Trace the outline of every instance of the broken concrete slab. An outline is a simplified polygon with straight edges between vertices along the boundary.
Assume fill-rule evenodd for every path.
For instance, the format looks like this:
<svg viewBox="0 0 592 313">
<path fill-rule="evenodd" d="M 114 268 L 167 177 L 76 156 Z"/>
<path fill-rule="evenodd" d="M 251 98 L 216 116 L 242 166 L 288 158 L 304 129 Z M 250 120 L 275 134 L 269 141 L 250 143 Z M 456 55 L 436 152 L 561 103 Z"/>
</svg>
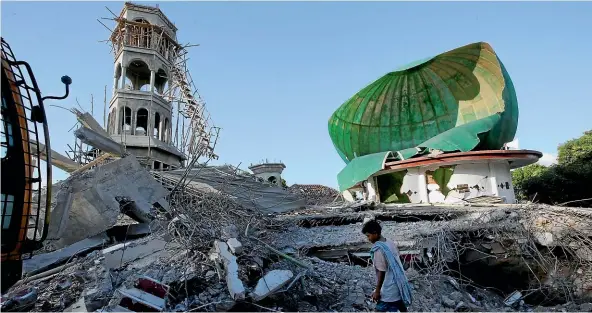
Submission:
<svg viewBox="0 0 592 313">
<path fill-rule="evenodd" d="M 118 244 L 102 250 L 101 252 L 105 258 L 104 263 L 105 267 L 111 269 L 118 268 L 130 262 L 150 256 L 150 257 L 157 258 L 165 253 L 165 249 L 166 241 L 159 239 L 152 239 L 150 240 L 140 239 L 135 241 Z"/>
<path fill-rule="evenodd" d="M 88 310 L 86 308 L 85 300 L 83 296 L 78 300 L 64 310 L 63 312 L 88 312 Z"/>
<path fill-rule="evenodd" d="M 229 248 L 234 255 L 237 255 L 243 252 L 243 247 L 241 243 L 235 238 L 230 238 L 227 242 L 227 244 Z"/>
<path fill-rule="evenodd" d="M 72 109 L 71 109 L 77 117 L 77 120 L 82 123 L 82 125 L 93 130 L 94 131 L 106 137 L 109 137 L 109 135 L 105 130 L 94 118 L 90 113 L 86 112 L 83 113 L 75 108 L 74 108 Z"/>
<path fill-rule="evenodd" d="M 292 271 L 288 270 L 272 270 L 259 280 L 252 294 L 252 298 L 256 301 L 259 301 L 274 293 L 288 283 L 292 279 L 293 275 Z"/>
<path fill-rule="evenodd" d="M 168 191 L 152 178 L 148 171 L 138 162 L 134 156 L 129 156 L 93 169 L 71 176 L 66 181 L 61 182 L 54 201 L 54 209 L 51 216 L 52 224 L 49 229 L 48 239 L 56 248 L 60 248 L 105 231 L 115 224 L 120 213 L 120 204 L 115 198 L 126 198 L 143 205 L 135 210 L 143 221 L 148 219 L 146 214 L 147 206 L 163 198 L 168 195 Z"/>
<path fill-rule="evenodd" d="M 53 266 L 56 266 L 76 255 L 81 254 L 100 247 L 106 244 L 109 240 L 107 236 L 103 233 L 92 237 L 82 240 L 71 245 L 55 251 L 47 253 L 36 255 L 29 259 L 23 260 L 23 273 L 27 273 L 32 274 L 37 272 L 41 272 Z"/>
<path fill-rule="evenodd" d="M 118 143 L 113 140 L 109 137 L 104 135 L 89 128 L 85 127 L 80 127 L 73 133 L 76 137 L 86 144 L 93 147 L 105 152 L 111 153 L 115 155 L 122 155 L 123 147 Z"/>
<path fill-rule="evenodd" d="M 135 200 L 124 198 L 126 199 L 118 199 L 118 202 L 122 203 L 126 203 L 122 208 L 122 212 L 129 216 L 133 219 L 139 222 L 143 223 L 147 223 L 151 221 L 154 217 L 152 210 L 153 206 L 149 203 L 141 199 Z"/>
<path fill-rule="evenodd" d="M 228 225 L 222 228 L 222 239 L 227 240 L 231 238 L 235 238 L 239 236 L 239 232 L 237 226 L 232 224 L 233 225 Z"/>
<path fill-rule="evenodd" d="M 228 246 L 226 243 L 219 241 L 214 241 L 214 253 L 209 257 L 212 259 L 222 263 L 226 271 L 226 281 L 228 289 L 230 295 L 233 300 L 241 300 L 245 298 L 246 292 L 243 283 L 238 275 L 238 265 L 235 256 L 230 253 Z"/>
<path fill-rule="evenodd" d="M 164 298 L 158 297 L 145 291 L 135 288 L 120 288 L 116 290 L 122 297 L 121 303 L 118 305 L 130 310 L 129 306 L 126 307 L 127 302 L 131 305 L 135 302 L 140 303 L 150 308 L 154 309 L 158 311 L 164 311 L 166 302 Z M 125 301 L 129 299 L 130 301 Z"/>
<path fill-rule="evenodd" d="M 193 169 L 187 174 L 185 169 L 180 169 L 158 173 L 158 174 L 172 181 L 178 181 L 185 175 L 193 178 L 186 188 L 192 189 L 198 192 L 219 192 L 227 195 L 239 203 L 245 208 L 254 209 L 264 213 L 280 213 L 300 209 L 306 207 L 306 200 L 299 196 L 292 194 L 280 187 L 258 181 L 254 175 L 246 174 L 237 174 L 236 168 L 228 166 L 207 166 Z"/>
</svg>

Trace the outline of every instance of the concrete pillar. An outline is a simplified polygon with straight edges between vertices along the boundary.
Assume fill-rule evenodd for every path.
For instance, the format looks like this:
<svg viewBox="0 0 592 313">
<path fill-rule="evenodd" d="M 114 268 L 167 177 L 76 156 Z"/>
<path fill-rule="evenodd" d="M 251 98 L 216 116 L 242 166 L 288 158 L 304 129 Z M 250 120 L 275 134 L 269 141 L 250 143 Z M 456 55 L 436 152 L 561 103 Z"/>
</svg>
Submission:
<svg viewBox="0 0 592 313">
<path fill-rule="evenodd" d="M 121 79 L 121 89 L 125 90 L 126 73 L 127 67 L 128 66 L 122 66 Z"/>
<path fill-rule="evenodd" d="M 155 71 L 153 70 L 151 70 L 150 75 L 150 92 L 154 93 L 155 83 Z"/>
<path fill-rule="evenodd" d="M 367 199 L 370 201 L 377 201 L 379 200 L 378 189 L 376 183 L 375 177 L 370 177 L 367 181 Z"/>
<path fill-rule="evenodd" d="M 164 117 L 161 117 L 160 122 L 159 120 L 158 131 L 158 139 L 162 141 L 163 141 L 163 131 Z"/>
<path fill-rule="evenodd" d="M 113 94 L 114 96 L 118 88 L 118 81 L 117 77 L 114 77 L 113 86 Z"/>
<path fill-rule="evenodd" d="M 495 196 L 500 196 L 499 190 L 497 184 L 497 179 L 496 174 L 495 165 L 490 162 L 488 162 L 489 176 L 489 181 L 491 193 Z M 488 191 L 487 189 L 486 192 Z"/>
<path fill-rule="evenodd" d="M 131 125 L 131 135 L 135 135 L 136 122 L 137 118 L 137 111 L 132 109 L 131 112 L 130 127 Z"/>
<path fill-rule="evenodd" d="M 117 107 L 115 109 L 115 118 L 113 134 L 120 134 L 121 122 L 120 111 L 121 113 L 121 108 Z"/>
<path fill-rule="evenodd" d="M 418 189 L 421 203 L 429 203 L 427 185 L 425 173 L 425 169 L 420 167 L 419 171 L 418 180 Z"/>
</svg>

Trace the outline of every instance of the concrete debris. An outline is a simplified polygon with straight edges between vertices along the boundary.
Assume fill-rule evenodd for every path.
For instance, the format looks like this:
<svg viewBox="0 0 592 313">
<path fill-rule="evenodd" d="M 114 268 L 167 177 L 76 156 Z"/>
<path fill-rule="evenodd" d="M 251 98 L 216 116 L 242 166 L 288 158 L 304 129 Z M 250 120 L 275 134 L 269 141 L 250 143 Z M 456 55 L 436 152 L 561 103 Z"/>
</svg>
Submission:
<svg viewBox="0 0 592 313">
<path fill-rule="evenodd" d="M 118 244 L 107 248 L 101 251 L 104 257 L 104 265 L 110 269 L 118 268 L 130 262 L 147 257 L 154 259 L 163 256 L 166 252 L 165 247 L 166 241 L 158 239 L 153 239 L 140 239 L 135 241 Z"/>
<path fill-rule="evenodd" d="M 442 295 L 442 304 L 446 307 L 451 308 L 455 308 L 456 306 L 456 302 L 451 299 L 445 295 Z"/>
<path fill-rule="evenodd" d="M 369 251 L 371 245 L 361 232 L 362 224 L 375 219 L 382 225 L 382 235 L 397 242 L 414 299 L 409 311 L 538 311 L 542 308 L 551 311 L 592 309 L 585 299 L 592 299 L 592 270 L 590 232 L 592 214 L 589 210 L 531 205 L 498 205 L 493 198 L 473 199 L 480 202 L 464 206 L 407 204 L 383 205 L 365 201 L 343 202 L 337 191 L 319 185 L 294 185 L 287 190 L 261 182 L 231 167 L 210 167 L 196 166 L 183 175 L 184 170 L 147 172 L 134 157 L 129 156 L 91 169 L 82 169 L 54 187 L 49 242 L 45 252 L 24 261 L 25 277 L 3 299 L 3 307 L 20 299 L 18 291 L 35 292 L 27 310 L 80 312 L 199 311 L 375 311 L 375 304 L 369 298 L 376 284 Z M 540 299 L 554 299 L 551 304 Z"/>
<path fill-rule="evenodd" d="M 52 203 L 51 224 L 49 228 L 48 243 L 57 248 L 61 248 L 86 238 L 103 232 L 114 225 L 123 207 L 127 210 L 123 213 L 129 213 L 144 222 L 149 221 L 152 213 L 150 204 L 160 200 L 167 195 L 168 191 L 155 181 L 133 156 L 129 156 L 70 177 L 55 187 L 54 192 L 55 197 Z"/>
<path fill-rule="evenodd" d="M 320 185 L 307 185 L 295 184 L 288 187 L 288 191 L 293 194 L 300 196 L 306 199 L 306 204 L 311 206 L 315 206 L 328 204 L 333 202 L 340 198 L 341 194 L 336 190 L 332 188 L 326 186 Z"/>
<path fill-rule="evenodd" d="M 217 192 L 222 193 L 233 199 L 239 203 L 246 209 L 253 209 L 265 213 L 276 213 L 287 212 L 303 208 L 306 204 L 305 200 L 290 193 L 280 187 L 261 182 L 253 175 L 241 172 L 239 174 L 235 168 L 228 166 L 210 166 L 191 169 L 187 174 L 185 169 L 154 173 L 152 174 L 156 176 L 161 176 L 177 183 L 184 175 L 192 178 L 187 187 L 195 190 L 198 192 Z"/>
<path fill-rule="evenodd" d="M 83 254 L 84 253 L 101 247 L 108 243 L 108 237 L 103 233 L 98 235 L 82 240 L 71 245 L 55 251 L 43 254 L 33 256 L 31 259 L 27 259 L 23 261 L 23 273 L 33 274 L 37 272 L 40 272 L 49 267 L 58 265 L 77 255 Z"/>
<path fill-rule="evenodd" d="M 111 301 L 109 306 L 113 308 L 113 312 L 119 312 L 122 310 L 128 312 L 164 311 L 166 309 L 167 297 L 170 287 L 160 282 L 149 277 L 143 276 L 138 279 L 134 286 L 129 288 L 123 287 L 117 289 L 116 295 Z"/>
<path fill-rule="evenodd" d="M 230 238 L 227 242 L 227 244 L 231 252 L 235 255 L 241 254 L 243 250 L 243 247 L 241 243 L 235 238 Z"/>
<path fill-rule="evenodd" d="M 74 135 L 83 142 L 88 145 L 98 149 L 104 152 L 111 153 L 115 155 L 121 155 L 124 150 L 122 146 L 118 143 L 114 141 L 109 137 L 101 133 L 86 127 L 81 127 L 74 131 Z"/>
<path fill-rule="evenodd" d="M 233 300 L 241 300 L 245 298 L 246 292 L 243 283 L 238 275 L 238 266 L 237 261 L 235 256 L 230 253 L 228 246 L 226 243 L 219 241 L 214 241 L 214 253 L 212 253 L 211 258 L 212 260 L 216 260 L 222 264 L 226 272 L 226 281 L 228 289 L 230 295 Z"/>
<path fill-rule="evenodd" d="M 64 312 L 88 312 L 86 308 L 86 306 L 84 297 L 81 297 L 80 299 L 65 309 L 64 308 Z"/>
<path fill-rule="evenodd" d="M 69 158 L 52 149 L 51 152 L 51 163 L 55 166 L 64 171 L 70 173 L 75 171 L 80 168 L 80 165 Z M 42 143 L 33 141 L 30 146 L 33 153 L 39 153 L 41 159 L 47 162 L 47 156 L 45 152 L 47 147 Z M 37 147 L 39 147 L 40 151 L 37 151 Z"/>
<path fill-rule="evenodd" d="M 232 224 L 222 228 L 222 237 L 220 237 L 224 240 L 228 240 L 232 238 L 236 238 L 239 236 L 239 232 L 237 227 L 233 224 Z"/>
<path fill-rule="evenodd" d="M 12 294 L 8 294 L 6 297 L 2 297 L 1 308 L 3 312 L 16 310 L 17 311 L 29 309 L 30 307 L 34 305 L 38 298 L 38 288 L 33 287 L 29 288 L 25 288 L 19 291 Z"/>
<path fill-rule="evenodd" d="M 288 270 L 272 270 L 259 280 L 253 292 L 252 297 L 255 301 L 259 301 L 263 299 L 277 291 L 285 285 L 292 279 L 293 275 L 292 271 Z"/>
<path fill-rule="evenodd" d="M 512 306 L 513 305 L 522 298 L 522 293 L 518 291 L 516 291 L 511 294 L 504 300 L 504 304 L 508 306 Z"/>
</svg>

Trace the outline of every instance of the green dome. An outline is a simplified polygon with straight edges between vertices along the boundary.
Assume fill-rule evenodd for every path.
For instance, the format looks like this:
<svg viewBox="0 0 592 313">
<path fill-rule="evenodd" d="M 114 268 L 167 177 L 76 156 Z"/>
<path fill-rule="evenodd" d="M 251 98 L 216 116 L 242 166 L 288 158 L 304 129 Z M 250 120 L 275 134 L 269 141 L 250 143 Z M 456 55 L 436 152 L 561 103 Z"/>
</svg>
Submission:
<svg viewBox="0 0 592 313">
<path fill-rule="evenodd" d="M 476 149 L 500 149 L 505 143 L 513 140 L 517 128 L 518 110 L 516 95 L 512 82 L 505 68 L 489 44 L 481 42 L 464 46 L 439 55 L 416 62 L 387 74 L 364 88 L 339 107 L 329 119 L 329 133 L 336 150 L 346 163 L 357 157 L 380 152 L 401 150 L 416 147 L 431 138 L 456 127 L 500 113 L 501 117 L 489 132 L 479 135 L 481 142 Z"/>
</svg>

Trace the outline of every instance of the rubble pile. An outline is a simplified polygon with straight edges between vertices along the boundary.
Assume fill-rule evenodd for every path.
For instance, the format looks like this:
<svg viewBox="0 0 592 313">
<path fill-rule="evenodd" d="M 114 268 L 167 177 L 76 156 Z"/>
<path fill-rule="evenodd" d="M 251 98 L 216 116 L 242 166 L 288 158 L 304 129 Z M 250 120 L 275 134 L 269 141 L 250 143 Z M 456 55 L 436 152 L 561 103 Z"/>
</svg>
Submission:
<svg viewBox="0 0 592 313">
<path fill-rule="evenodd" d="M 327 186 L 311 184 L 294 184 L 288 187 L 288 191 L 293 194 L 301 196 L 306 199 L 306 204 L 310 206 L 315 206 L 329 204 L 333 202 L 342 195 L 336 190 Z"/>
<path fill-rule="evenodd" d="M 65 234 L 68 242 L 54 235 L 53 251 L 35 255 L 24 263 L 25 276 L 3 298 L 3 310 L 36 311 L 211 311 L 373 311 L 375 304 L 369 299 L 376 282 L 368 251 L 371 245 L 360 231 L 363 223 L 374 218 L 382 223 L 383 236 L 396 241 L 412 287 L 414 301 L 410 308 L 414 311 L 533 311 L 543 306 L 553 310 L 571 309 L 581 310 L 592 297 L 592 279 L 590 229 L 592 214 L 589 210 L 525 205 L 469 204 L 465 206 L 379 205 L 369 202 L 335 203 L 302 207 L 312 201 L 294 204 L 293 199 L 269 185 L 245 178 L 243 174 L 234 175 L 231 168 L 201 168 L 151 173 L 138 167 L 134 158 L 129 156 L 73 176 L 59 187 L 52 214 L 58 216 L 57 209 L 70 213 L 61 217 L 51 234 Z M 334 196 L 313 187 L 315 205 Z M 105 210 L 109 218 L 88 224 L 86 218 L 100 215 Z M 94 227 L 83 235 L 81 224 Z M 20 298 L 23 293 L 27 294 L 27 302 Z M 523 276 L 524 283 L 514 281 Z"/>
</svg>

